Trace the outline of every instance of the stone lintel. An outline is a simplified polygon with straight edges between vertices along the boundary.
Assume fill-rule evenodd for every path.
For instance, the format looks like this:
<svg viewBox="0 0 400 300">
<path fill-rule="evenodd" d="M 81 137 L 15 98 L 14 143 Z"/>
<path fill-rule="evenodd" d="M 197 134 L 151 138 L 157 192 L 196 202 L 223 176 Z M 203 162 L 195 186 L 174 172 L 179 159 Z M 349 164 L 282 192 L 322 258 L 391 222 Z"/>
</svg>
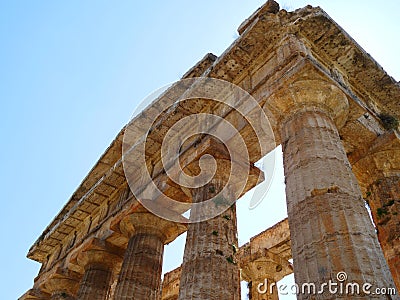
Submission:
<svg viewBox="0 0 400 300">
<path fill-rule="evenodd" d="M 291 259 L 291 253 L 286 251 L 284 245 L 290 249 L 290 233 L 288 219 L 286 218 L 260 233 L 250 239 L 250 243 L 254 250 L 256 251 L 260 249 L 268 249 L 273 250 L 274 253 L 278 253 L 287 259 Z"/>
</svg>

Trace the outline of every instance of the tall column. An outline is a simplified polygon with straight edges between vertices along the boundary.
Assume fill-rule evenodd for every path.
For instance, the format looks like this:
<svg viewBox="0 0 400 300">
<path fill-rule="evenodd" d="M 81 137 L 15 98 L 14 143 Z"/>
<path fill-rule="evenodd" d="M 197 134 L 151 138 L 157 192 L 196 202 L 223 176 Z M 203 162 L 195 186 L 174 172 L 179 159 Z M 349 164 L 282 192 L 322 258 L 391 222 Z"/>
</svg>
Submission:
<svg viewBox="0 0 400 300">
<path fill-rule="evenodd" d="M 372 215 L 377 228 L 378 237 L 384 254 L 390 269 L 398 291 L 400 291 L 400 209 L 400 175 L 377 178 L 369 187 L 367 199 L 371 208 Z"/>
<path fill-rule="evenodd" d="M 73 272 L 66 269 L 57 269 L 54 273 L 50 275 L 48 279 L 44 282 L 43 289 L 51 295 L 51 300 L 75 300 L 79 285 L 78 275 Z"/>
<path fill-rule="evenodd" d="M 79 253 L 77 259 L 79 264 L 84 267 L 85 271 L 78 293 L 77 300 L 91 300 L 93 299 L 104 300 L 108 298 L 110 289 L 113 272 L 118 264 L 122 259 L 120 250 L 105 242 L 98 239 L 94 239 L 87 245 L 86 245 L 84 250 Z"/>
<path fill-rule="evenodd" d="M 281 138 L 283 150 L 288 217 L 291 237 L 295 279 L 300 288 L 307 287 L 298 295 L 298 299 L 314 299 L 316 292 L 309 292 L 306 283 L 315 284 L 316 289 L 324 288 L 323 293 L 317 297 L 324 299 L 351 298 L 349 294 L 330 293 L 326 285 L 330 280 L 337 283 L 341 282 L 336 278 L 339 272 L 346 272 L 347 280 L 341 283 L 357 282 L 360 286 L 365 283 L 372 284 L 371 293 L 377 287 L 393 287 L 394 284 L 376 236 L 374 228 L 364 204 L 361 192 L 348 160 L 335 124 L 342 122 L 346 112 L 341 109 L 346 107 L 347 99 L 339 89 L 322 81 L 310 80 L 293 84 L 285 91 L 286 95 L 282 100 L 293 106 L 286 111 L 286 118 L 281 123 Z M 374 298 L 387 299 L 381 295 L 365 295 L 362 291 L 358 297 L 367 299 Z"/>
<path fill-rule="evenodd" d="M 121 231 L 129 237 L 129 242 L 124 257 L 115 292 L 115 299 L 122 300 L 134 299 L 138 300 L 160 299 L 160 290 L 164 244 L 172 241 L 180 234 L 184 231 L 184 226 L 180 224 L 165 220 L 147 212 L 129 214 L 122 222 L 121 220 Z"/>
<path fill-rule="evenodd" d="M 239 270 L 235 258 L 235 253 L 238 245 L 237 236 L 237 230 L 236 211 L 233 191 L 228 190 L 226 194 L 217 196 L 213 201 L 209 208 L 218 210 L 220 205 L 227 205 L 225 210 L 221 215 L 199 222 L 189 224 L 188 228 L 182 267 L 182 271 L 180 283 L 179 300 L 200 299 L 216 300 L 233 299 L 240 299 L 240 287 Z M 224 176 L 229 176 L 230 162 L 222 159 L 218 161 L 218 167 L 226 170 L 225 171 L 217 170 L 213 179 L 203 186 L 192 190 L 193 203 L 199 203 L 211 199 L 221 192 L 227 180 Z M 191 211 L 191 219 L 200 214 L 207 214 L 207 212 L 195 206 Z"/>
</svg>

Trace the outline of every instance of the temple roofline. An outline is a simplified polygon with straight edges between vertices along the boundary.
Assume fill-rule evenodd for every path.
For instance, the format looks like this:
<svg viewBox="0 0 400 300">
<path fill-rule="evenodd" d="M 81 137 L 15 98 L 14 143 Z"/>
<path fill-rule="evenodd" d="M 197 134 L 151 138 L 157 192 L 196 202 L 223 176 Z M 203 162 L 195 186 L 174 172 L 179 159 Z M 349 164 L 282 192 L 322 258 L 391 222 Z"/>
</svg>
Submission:
<svg viewBox="0 0 400 300">
<path fill-rule="evenodd" d="M 204 58 L 186 73 L 184 77 L 192 77 L 205 76 L 218 78 L 233 82 L 239 82 L 248 69 L 254 68 L 258 58 L 266 55 L 265 51 L 273 50 L 281 40 L 282 36 L 290 34 L 300 38 L 311 51 L 311 55 L 327 70 L 331 73 L 331 77 L 341 85 L 349 88 L 357 99 L 363 99 L 361 105 L 376 118 L 381 114 L 388 114 L 400 119 L 400 85 L 384 71 L 382 67 L 335 22 L 319 7 L 315 8 L 308 6 L 292 12 L 282 10 L 275 14 L 264 13 L 260 8 L 252 17 L 246 26 L 241 25 L 241 36 L 218 58 L 211 54 L 207 54 Z M 32 259 L 42 262 L 47 252 L 41 248 L 45 241 L 51 238 L 55 228 L 66 221 L 65 215 L 75 206 L 85 200 L 87 195 L 95 188 L 108 172 L 113 169 L 121 158 L 122 137 L 124 132 L 124 127 L 109 146 L 73 194 L 67 203 L 43 232 L 30 249 L 27 256 Z M 245 43 L 250 40 L 257 41 L 251 47 L 260 47 L 259 52 L 252 50 L 253 56 L 247 55 L 245 59 L 238 59 L 236 52 L 245 53 Z M 240 66 L 230 68 L 225 62 L 234 58 Z M 321 34 L 318 30 L 319 26 L 325 26 L 326 31 Z M 124 174 L 119 170 L 116 174 L 120 181 Z M 141 116 L 151 108 L 147 107 L 142 114 L 136 117 L 139 123 Z M 83 217 L 87 216 L 83 210 Z M 265 48 L 266 43 L 269 48 Z"/>
</svg>

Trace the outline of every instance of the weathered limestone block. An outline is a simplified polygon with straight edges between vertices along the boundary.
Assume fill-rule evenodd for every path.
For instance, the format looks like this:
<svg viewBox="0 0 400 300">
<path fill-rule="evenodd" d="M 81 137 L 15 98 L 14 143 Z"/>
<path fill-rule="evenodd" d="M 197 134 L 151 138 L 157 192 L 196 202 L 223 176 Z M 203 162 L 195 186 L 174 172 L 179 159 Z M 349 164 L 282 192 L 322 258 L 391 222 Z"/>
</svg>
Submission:
<svg viewBox="0 0 400 300">
<path fill-rule="evenodd" d="M 165 274 L 163 279 L 162 286 L 162 295 L 161 299 L 164 300 L 177 300 L 179 295 L 179 291 L 181 272 L 182 271 L 181 267 L 179 267 Z"/>
<path fill-rule="evenodd" d="M 186 229 L 183 225 L 162 219 L 148 212 L 138 212 L 130 215 L 123 219 L 120 225 L 121 229 L 129 238 L 129 242 L 124 257 L 115 292 L 115 299 L 122 300 L 132 299 L 139 300 L 160 299 L 160 290 L 164 244 L 172 241 Z"/>
<path fill-rule="evenodd" d="M 45 280 L 41 286 L 42 290 L 51 295 L 51 300 L 75 300 L 76 296 L 79 286 L 79 275 L 66 269 L 57 268 L 54 273 L 53 273 Z"/>
<path fill-rule="evenodd" d="M 29 289 L 25 294 L 18 298 L 18 300 L 46 300 L 50 299 L 50 295 L 41 291 L 42 290 L 36 289 Z"/>
<path fill-rule="evenodd" d="M 255 253 L 261 250 L 267 249 L 272 253 L 278 255 L 283 259 L 288 260 L 292 258 L 291 247 L 290 233 L 288 219 L 286 218 L 253 237 L 250 240 L 251 252 Z M 247 244 L 246 244 L 241 247 L 239 252 L 244 251 L 242 248 L 245 249 Z M 246 251 L 242 254 L 245 255 Z"/>
<path fill-rule="evenodd" d="M 280 8 L 279 4 L 276 1 L 272 0 L 268 0 L 267 2 L 254 13 L 240 25 L 238 29 L 238 33 L 241 34 L 259 17 L 262 15 L 269 14 L 276 14 L 279 12 Z"/>
<path fill-rule="evenodd" d="M 314 81 L 312 85 L 306 81 L 293 84 L 286 95 L 282 100 L 281 105 L 285 105 L 285 101 L 293 103 L 292 113 L 282 121 L 281 139 L 283 148 L 288 216 L 291 234 L 295 279 L 300 288 L 305 283 L 314 283 L 317 288 L 331 280 L 338 283 L 336 277 L 339 272 L 346 272 L 348 282 L 369 283 L 376 287 L 393 287 L 394 284 L 363 201 L 360 190 L 341 142 L 334 120 L 339 124 L 343 124 L 347 99 L 336 89 L 323 82 Z M 347 294 L 331 294 L 327 289 L 319 297 L 326 299 L 349 298 Z M 313 299 L 314 295 L 307 292 L 298 294 L 298 299 Z M 361 294 L 365 298 L 382 298 L 382 296 Z"/>
<path fill-rule="evenodd" d="M 108 298 L 110 289 L 112 282 L 113 273 L 122 259 L 122 254 L 121 249 L 119 249 L 110 245 L 104 241 L 97 239 L 92 239 L 78 255 L 77 259 L 79 264 L 84 267 L 85 271 L 78 293 L 77 299 L 82 300 L 91 300 L 93 299 L 104 300 Z"/>
</svg>

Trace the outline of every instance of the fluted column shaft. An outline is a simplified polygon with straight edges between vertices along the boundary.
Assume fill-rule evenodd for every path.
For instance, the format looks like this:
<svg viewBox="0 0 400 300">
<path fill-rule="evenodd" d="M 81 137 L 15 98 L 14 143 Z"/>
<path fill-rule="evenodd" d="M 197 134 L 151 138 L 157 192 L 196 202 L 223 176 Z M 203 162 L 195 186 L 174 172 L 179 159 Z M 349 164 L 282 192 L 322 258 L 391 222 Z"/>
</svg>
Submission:
<svg viewBox="0 0 400 300">
<path fill-rule="evenodd" d="M 172 242 L 178 236 L 186 230 L 186 226 L 182 224 L 163 219 L 149 212 L 142 207 L 135 212 L 128 215 L 120 222 L 119 226 L 121 230 L 129 239 L 128 245 L 125 254 L 115 290 L 114 299 L 123 300 L 133 299 L 138 300 L 151 300 L 160 299 L 161 293 L 160 287 L 161 279 L 164 244 Z"/>
<path fill-rule="evenodd" d="M 388 177 L 383 177 L 377 180 L 368 188 L 369 192 L 367 199 L 371 208 L 372 215 L 377 228 L 378 236 L 384 254 L 387 261 L 397 288 L 397 290 L 400 290 L 400 217 L 400 176 L 390 176 Z"/>
<path fill-rule="evenodd" d="M 189 224 L 188 228 L 180 283 L 179 300 L 200 299 L 217 300 L 230 299 L 240 299 L 240 283 L 238 267 L 234 257 L 237 247 L 237 229 L 236 212 L 235 203 L 220 215 L 204 221 Z M 197 189 L 193 193 L 193 202 L 198 203 L 212 198 L 222 190 L 224 183 L 217 179 L 213 179 L 207 184 Z M 217 205 L 230 202 L 226 197 L 233 197 L 233 194 L 228 196 L 219 196 L 214 203 Z M 192 209 L 191 214 L 195 215 L 202 212 Z"/>
<path fill-rule="evenodd" d="M 111 284 L 112 270 L 106 266 L 101 264 L 92 264 L 86 267 L 84 276 L 82 281 L 80 287 L 77 298 L 79 300 L 90 300 L 94 299 L 103 300 L 107 299 Z"/>
<path fill-rule="evenodd" d="M 108 299 L 112 282 L 113 272 L 120 264 L 122 257 L 122 249 L 117 248 L 103 240 L 95 238 L 84 245 L 76 257 L 77 263 L 83 267 L 85 271 L 84 275 L 80 283 L 77 299 L 80 300 L 90 300 L 94 299 L 103 300 Z"/>
<path fill-rule="evenodd" d="M 121 300 L 130 299 L 141 299 L 146 300 L 155 299 L 159 299 L 161 279 L 162 261 L 164 246 L 162 239 L 158 235 L 145 233 L 140 233 L 134 235 L 130 240 L 125 254 L 115 293 L 115 299 Z"/>
<path fill-rule="evenodd" d="M 343 271 L 347 273 L 348 282 L 356 282 L 360 284 L 367 282 L 376 287 L 393 287 L 393 282 L 359 189 L 356 179 L 352 171 L 335 125 L 329 116 L 323 112 L 316 111 L 299 111 L 284 122 L 281 133 L 286 181 L 286 193 L 289 224 L 291 235 L 295 279 L 300 288 L 303 283 L 315 283 L 317 287 L 331 280 L 337 282 L 336 273 Z M 324 299 L 350 298 L 350 295 L 331 294 L 327 290 L 317 297 Z M 312 299 L 314 295 L 300 293 L 297 299 Z M 382 296 L 368 295 L 363 298 L 379 298 L 387 299 Z"/>
</svg>

